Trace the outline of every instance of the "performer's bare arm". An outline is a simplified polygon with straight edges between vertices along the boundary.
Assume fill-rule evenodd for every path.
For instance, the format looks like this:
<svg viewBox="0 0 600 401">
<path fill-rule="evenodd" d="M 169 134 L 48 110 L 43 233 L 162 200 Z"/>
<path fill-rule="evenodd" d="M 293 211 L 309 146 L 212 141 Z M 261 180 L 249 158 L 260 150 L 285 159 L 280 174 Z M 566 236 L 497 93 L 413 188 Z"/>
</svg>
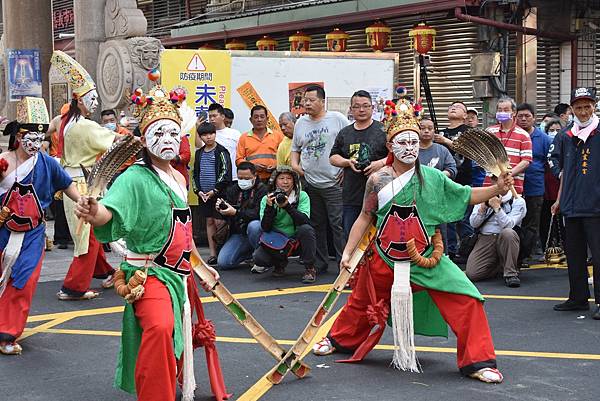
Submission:
<svg viewBox="0 0 600 401">
<path fill-rule="evenodd" d="M 63 194 L 67 195 L 69 198 L 75 202 L 78 202 L 81 195 L 80 194 L 75 183 L 73 181 L 67 188 L 63 190 Z"/>
<path fill-rule="evenodd" d="M 393 180 L 393 168 L 386 166 L 369 176 L 366 184 L 362 210 L 350 231 L 346 246 L 343 253 L 340 265 L 343 268 L 347 267 L 352 253 L 360 241 L 363 234 L 375 217 L 378 209 L 378 192 L 386 185 Z"/>
<path fill-rule="evenodd" d="M 104 225 L 110 221 L 113 217 L 112 212 L 94 198 L 85 196 L 81 196 L 76 206 L 75 213 L 77 217 L 82 219 L 95 227 Z"/>
<path fill-rule="evenodd" d="M 292 169 L 298 173 L 301 177 L 304 176 L 304 171 L 300 164 L 300 152 L 291 151 L 291 157 L 290 157 Z"/>
<path fill-rule="evenodd" d="M 514 184 L 514 180 L 512 176 L 509 172 L 504 172 L 506 173 L 501 174 L 497 181 L 496 185 L 485 187 L 481 187 L 473 188 L 472 191 L 470 202 L 471 205 L 482 203 L 486 201 L 495 196 L 502 195 L 506 194 L 510 189 L 510 186 Z"/>
</svg>

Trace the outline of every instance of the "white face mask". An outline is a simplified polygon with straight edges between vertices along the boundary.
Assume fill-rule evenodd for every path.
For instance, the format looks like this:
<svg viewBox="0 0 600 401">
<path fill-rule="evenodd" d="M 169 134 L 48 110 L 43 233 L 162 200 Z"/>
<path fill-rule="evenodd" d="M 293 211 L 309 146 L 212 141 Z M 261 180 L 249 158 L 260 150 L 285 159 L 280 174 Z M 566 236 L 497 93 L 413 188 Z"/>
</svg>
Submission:
<svg viewBox="0 0 600 401">
<path fill-rule="evenodd" d="M 406 164 L 411 164 L 415 162 L 418 157 L 419 149 L 419 137 L 417 133 L 412 131 L 404 131 L 397 135 L 392 140 L 392 151 L 396 159 Z"/>
<path fill-rule="evenodd" d="M 254 183 L 254 179 L 239 179 L 238 177 L 238 185 L 241 190 L 247 190 L 253 187 Z"/>
<path fill-rule="evenodd" d="M 98 106 L 98 95 L 97 91 L 94 89 L 85 94 L 81 99 L 82 99 L 83 104 L 90 114 L 94 113 L 94 112 Z"/>
<path fill-rule="evenodd" d="M 179 154 L 180 144 L 180 126 L 172 120 L 163 119 L 154 122 L 148 126 L 145 133 L 146 145 L 150 153 L 163 160 L 172 160 Z"/>
<path fill-rule="evenodd" d="M 41 149 L 42 145 L 45 135 L 44 133 L 32 132 L 27 132 L 23 134 L 20 142 L 23 149 L 29 156 L 33 156 Z"/>
</svg>

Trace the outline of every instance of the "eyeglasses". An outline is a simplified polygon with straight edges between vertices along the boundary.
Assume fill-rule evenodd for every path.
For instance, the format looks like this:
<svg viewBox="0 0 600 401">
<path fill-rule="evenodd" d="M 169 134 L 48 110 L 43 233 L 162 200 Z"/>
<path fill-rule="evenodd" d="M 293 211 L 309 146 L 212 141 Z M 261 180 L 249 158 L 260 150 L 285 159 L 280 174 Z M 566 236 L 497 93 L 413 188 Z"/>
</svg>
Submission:
<svg viewBox="0 0 600 401">
<path fill-rule="evenodd" d="M 373 105 L 369 104 L 367 105 L 355 105 L 350 108 L 353 110 L 367 110 L 373 107 L 371 106 Z"/>
</svg>

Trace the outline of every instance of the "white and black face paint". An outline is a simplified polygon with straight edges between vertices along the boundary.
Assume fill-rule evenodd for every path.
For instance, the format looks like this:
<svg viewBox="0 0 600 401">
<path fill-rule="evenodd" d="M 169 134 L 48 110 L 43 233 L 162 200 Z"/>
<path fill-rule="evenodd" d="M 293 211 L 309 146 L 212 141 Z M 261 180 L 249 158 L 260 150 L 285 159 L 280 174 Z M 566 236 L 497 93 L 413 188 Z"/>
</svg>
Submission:
<svg viewBox="0 0 600 401">
<path fill-rule="evenodd" d="M 30 132 L 28 131 L 24 133 L 23 132 L 22 137 L 20 142 L 23 149 L 29 156 L 33 156 L 41 149 L 43 140 L 44 140 L 45 134 L 41 132 Z"/>
<path fill-rule="evenodd" d="M 83 104 L 87 110 L 90 114 L 94 113 L 94 112 L 98 106 L 98 95 L 97 91 L 94 89 L 85 94 L 81 99 L 82 99 Z"/>
<path fill-rule="evenodd" d="M 396 159 L 406 164 L 413 164 L 418 157 L 419 149 L 419 137 L 417 133 L 412 131 L 405 131 L 396 135 L 392 140 L 392 151 Z"/>
<path fill-rule="evenodd" d="M 148 126 L 145 132 L 146 145 L 149 152 L 163 160 L 172 160 L 179 154 L 181 138 L 180 137 L 180 127 L 175 121 L 163 119 L 154 122 Z"/>
</svg>

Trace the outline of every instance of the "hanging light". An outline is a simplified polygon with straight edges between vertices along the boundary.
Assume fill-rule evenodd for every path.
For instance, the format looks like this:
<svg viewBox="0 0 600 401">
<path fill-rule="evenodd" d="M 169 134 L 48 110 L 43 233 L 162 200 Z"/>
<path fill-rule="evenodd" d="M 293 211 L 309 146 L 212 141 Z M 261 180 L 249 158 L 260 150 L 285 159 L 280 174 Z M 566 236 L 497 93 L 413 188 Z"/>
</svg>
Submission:
<svg viewBox="0 0 600 401">
<path fill-rule="evenodd" d="M 383 22 L 379 20 L 377 21 L 365 29 L 367 37 L 367 44 L 376 52 L 380 52 L 384 50 L 387 46 L 391 46 L 391 28 Z"/>
<path fill-rule="evenodd" d="M 278 43 L 276 40 L 267 35 L 264 35 L 263 37 L 256 42 L 256 46 L 257 46 L 259 51 L 272 51 L 276 50 L 276 47 Z"/>
<path fill-rule="evenodd" d="M 436 30 L 422 22 L 408 32 L 411 39 L 411 47 L 413 47 L 417 53 L 423 55 L 427 54 L 431 49 L 435 50 L 435 42 Z"/>
<path fill-rule="evenodd" d="M 346 32 L 338 28 L 336 28 L 327 34 L 326 33 L 327 49 L 332 52 L 346 52 L 347 42 L 349 36 Z"/>
</svg>

